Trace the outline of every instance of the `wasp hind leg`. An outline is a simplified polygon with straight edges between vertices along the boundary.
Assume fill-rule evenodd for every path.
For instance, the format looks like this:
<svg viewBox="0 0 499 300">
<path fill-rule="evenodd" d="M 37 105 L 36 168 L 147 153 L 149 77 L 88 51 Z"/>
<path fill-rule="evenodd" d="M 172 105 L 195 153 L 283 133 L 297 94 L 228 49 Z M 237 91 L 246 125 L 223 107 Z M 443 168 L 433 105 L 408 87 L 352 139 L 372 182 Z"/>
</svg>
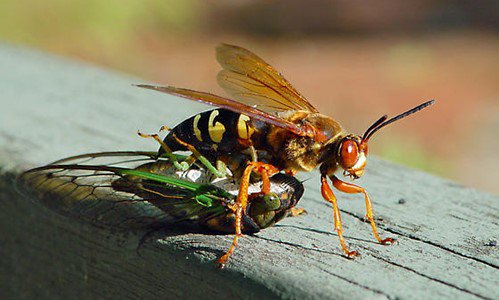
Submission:
<svg viewBox="0 0 499 300">
<path fill-rule="evenodd" d="M 242 235 L 242 221 L 243 211 L 245 213 L 248 202 L 250 179 L 252 172 L 255 172 L 260 174 L 262 178 L 262 193 L 266 195 L 270 193 L 270 176 L 278 172 L 278 169 L 271 165 L 260 162 L 249 162 L 242 175 L 239 191 L 236 202 L 231 209 L 235 212 L 235 235 L 232 244 L 226 253 L 218 259 L 218 268 L 223 268 L 227 262 L 230 256 L 236 248 L 238 240 Z"/>
<path fill-rule="evenodd" d="M 173 134 L 173 136 L 177 142 L 181 145 L 185 147 L 191 152 L 193 157 L 200 161 L 208 170 L 218 178 L 222 178 L 227 176 L 227 166 L 222 161 L 218 160 L 216 162 L 216 167 L 204 156 L 192 145 L 182 140 L 175 135 L 177 134 Z M 162 126 L 160 131 L 166 130 L 171 131 L 170 127 Z"/>
<path fill-rule="evenodd" d="M 188 170 L 191 165 L 197 160 L 198 160 L 211 172 L 217 177 L 221 178 L 226 176 L 227 168 L 225 164 L 221 161 L 216 161 L 216 167 L 192 145 L 185 142 L 179 138 L 174 134 L 173 135 L 177 142 L 187 148 L 192 154 L 186 158 L 182 162 L 178 162 L 177 158 L 173 152 L 168 145 L 161 140 L 158 134 L 145 134 L 138 132 L 139 136 L 146 138 L 152 138 L 156 140 L 161 146 L 161 148 L 166 152 L 163 155 L 171 159 L 174 165 L 178 170 L 183 171 Z M 158 132 L 167 131 L 172 131 L 167 125 L 163 125 Z"/>
<path fill-rule="evenodd" d="M 179 162 L 177 157 L 171 150 L 161 139 L 158 134 L 147 134 L 141 133 L 141 131 L 137 132 L 140 137 L 145 138 L 152 138 L 157 141 L 165 152 L 163 155 L 169 158 L 177 170 L 184 171 L 188 170 L 191 164 L 187 158 L 185 161 Z"/>
<path fill-rule="evenodd" d="M 377 241 L 382 244 L 393 244 L 396 240 L 393 238 L 389 238 L 381 239 L 377 231 L 377 229 L 373 215 L 372 204 L 366 190 L 363 188 L 354 184 L 342 181 L 333 175 L 331 179 L 335 188 L 345 193 L 363 193 L 365 198 L 366 214 L 366 219 L 370 222 L 372 229 L 373 234 Z"/>
</svg>

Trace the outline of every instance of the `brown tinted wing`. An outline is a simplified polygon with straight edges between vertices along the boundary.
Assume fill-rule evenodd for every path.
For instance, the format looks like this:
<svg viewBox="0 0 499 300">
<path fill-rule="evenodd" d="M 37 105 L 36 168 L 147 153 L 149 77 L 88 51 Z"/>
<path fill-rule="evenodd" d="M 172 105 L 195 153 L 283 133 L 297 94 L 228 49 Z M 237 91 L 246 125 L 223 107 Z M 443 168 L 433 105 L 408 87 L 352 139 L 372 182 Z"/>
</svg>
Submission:
<svg viewBox="0 0 499 300">
<path fill-rule="evenodd" d="M 298 125 L 274 115 L 243 103 L 212 94 L 203 92 L 180 88 L 163 86 L 141 85 L 136 85 L 139 87 L 153 90 L 177 96 L 226 109 L 239 113 L 247 115 L 255 119 L 290 131 L 301 136 L 313 136 L 314 132 L 310 132 L 310 128 L 298 126 Z"/>
<path fill-rule="evenodd" d="M 222 44 L 217 47 L 217 60 L 224 69 L 219 73 L 217 78 L 220 86 L 229 94 L 237 100 L 250 106 L 253 106 L 265 112 L 272 113 L 289 110 L 304 110 L 312 112 L 318 112 L 282 75 L 266 62 L 251 52 L 241 47 L 226 44 Z"/>
</svg>

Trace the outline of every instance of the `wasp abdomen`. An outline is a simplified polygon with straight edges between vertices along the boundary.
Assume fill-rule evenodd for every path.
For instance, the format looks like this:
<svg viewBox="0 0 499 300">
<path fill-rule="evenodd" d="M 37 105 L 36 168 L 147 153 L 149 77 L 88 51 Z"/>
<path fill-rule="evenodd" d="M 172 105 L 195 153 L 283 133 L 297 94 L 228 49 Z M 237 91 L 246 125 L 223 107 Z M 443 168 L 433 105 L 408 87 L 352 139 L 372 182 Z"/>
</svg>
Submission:
<svg viewBox="0 0 499 300">
<path fill-rule="evenodd" d="M 217 109 L 201 113 L 189 118 L 173 128 L 164 140 L 165 144 L 173 151 L 183 150 L 187 150 L 175 137 L 175 136 L 183 142 L 192 145 L 199 151 L 204 154 L 211 153 L 215 154 L 219 151 L 223 153 L 229 153 L 239 149 L 244 148 L 242 141 L 250 139 L 255 130 L 252 124 L 252 120 L 248 116 L 223 109 Z M 159 154 L 165 153 L 163 149 L 160 149 Z"/>
</svg>

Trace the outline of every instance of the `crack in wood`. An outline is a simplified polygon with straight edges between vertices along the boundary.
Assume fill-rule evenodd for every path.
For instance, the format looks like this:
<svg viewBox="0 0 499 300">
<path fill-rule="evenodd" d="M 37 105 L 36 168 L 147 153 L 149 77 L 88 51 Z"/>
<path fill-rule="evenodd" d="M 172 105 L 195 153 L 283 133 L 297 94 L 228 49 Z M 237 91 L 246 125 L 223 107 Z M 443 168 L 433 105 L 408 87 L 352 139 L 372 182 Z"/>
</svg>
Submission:
<svg viewBox="0 0 499 300">
<path fill-rule="evenodd" d="M 475 296 L 482 299 L 492 300 L 494 298 L 490 298 L 474 292 L 460 287 L 454 284 L 445 281 L 425 274 L 415 270 L 411 268 L 394 262 L 377 255 L 375 255 L 372 251 L 368 254 L 373 257 L 389 264 L 403 269 L 412 272 L 417 275 L 439 283 L 458 290 L 465 293 Z M 362 247 L 366 250 L 368 248 Z"/>
<path fill-rule="evenodd" d="M 324 253 L 337 256 L 348 260 L 349 258 L 337 253 L 333 252 L 329 252 L 324 250 L 307 247 L 293 243 L 280 240 L 276 240 L 255 235 L 255 238 L 267 241 L 274 242 L 278 244 L 290 246 L 294 248 L 302 250 L 313 251 L 321 253 Z M 339 275 L 331 272 L 325 268 L 321 270 L 325 272 L 330 275 L 340 279 L 344 281 L 354 285 L 384 296 L 388 299 L 396 299 L 388 294 L 380 290 L 369 287 L 360 283 Z"/>
<path fill-rule="evenodd" d="M 329 270 L 323 269 L 322 271 L 330 275 L 340 279 L 354 285 L 370 291 L 384 296 L 388 299 L 395 299 L 395 297 L 393 297 L 386 293 L 382 291 L 359 283 L 354 281 L 347 278 L 331 272 Z"/>
<path fill-rule="evenodd" d="M 488 266 L 499 270 L 499 266 L 481 259 L 474 257 L 468 255 L 449 248 L 443 245 L 438 244 L 429 240 L 425 240 L 423 239 L 396 229 L 394 228 L 388 227 L 382 224 L 377 224 L 379 228 L 391 233 L 405 237 L 409 239 L 417 241 L 433 246 L 451 253 L 464 258 L 469 259 Z M 359 217 L 357 214 L 342 210 L 340 210 L 344 213 L 364 222 L 363 217 Z"/>
</svg>

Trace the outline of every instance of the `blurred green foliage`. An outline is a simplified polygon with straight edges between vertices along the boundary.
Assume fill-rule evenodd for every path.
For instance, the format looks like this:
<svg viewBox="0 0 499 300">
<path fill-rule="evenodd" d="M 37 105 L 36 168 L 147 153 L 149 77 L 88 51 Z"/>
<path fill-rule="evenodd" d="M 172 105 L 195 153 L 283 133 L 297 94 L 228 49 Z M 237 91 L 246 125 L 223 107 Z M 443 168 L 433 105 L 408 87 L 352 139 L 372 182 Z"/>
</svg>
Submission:
<svg viewBox="0 0 499 300">
<path fill-rule="evenodd" d="M 169 0 L 110 0 L 106 1 L 98 0 L 47 0 L 41 1 L 19 0 L 1 0 L 0 5 L 0 37 L 4 40 L 19 43 L 37 45 L 47 45 L 51 43 L 60 42 L 63 37 L 68 42 L 96 42 L 112 44 L 122 44 L 127 40 L 140 33 L 146 34 L 152 31 L 166 34 L 170 31 L 184 31 L 189 30 L 198 25 L 201 2 L 196 0 L 185 0 L 181 1 Z"/>
<path fill-rule="evenodd" d="M 384 139 L 386 141 L 381 144 L 377 144 L 376 154 L 378 154 L 383 158 L 396 163 L 415 168 L 436 174 L 445 175 L 449 170 L 444 160 L 440 157 L 430 152 L 424 147 L 409 137 L 398 136 Z"/>
</svg>

